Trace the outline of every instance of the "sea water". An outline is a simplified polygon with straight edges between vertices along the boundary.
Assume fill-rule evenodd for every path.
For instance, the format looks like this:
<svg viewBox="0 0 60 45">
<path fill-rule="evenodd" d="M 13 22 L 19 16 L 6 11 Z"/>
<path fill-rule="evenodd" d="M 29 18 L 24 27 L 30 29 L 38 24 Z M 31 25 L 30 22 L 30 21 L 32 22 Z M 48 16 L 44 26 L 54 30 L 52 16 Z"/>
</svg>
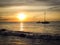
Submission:
<svg viewBox="0 0 60 45">
<path fill-rule="evenodd" d="M 56 33 L 58 33 L 59 35 L 60 31 L 60 22 L 52 22 L 48 24 L 37 23 L 33 22 L 35 23 L 23 23 L 11 22 L 4 22 L 6 23 L 2 22 L 4 23 L 0 23 L 0 29 L 5 29 L 13 31 L 22 31 L 29 32 L 42 33 L 53 33 L 51 34 Z"/>
<path fill-rule="evenodd" d="M 60 36 L 60 22 L 52 22 L 48 24 L 37 23 L 33 22 L 35 23 L 19 23 L 13 22 L 15 23 L 7 22 L 9 23 L 4 22 L 6 23 L 3 22 L 1 23 L 0 24 L 0 29 L 6 29 L 10 31 L 22 31 L 29 32 L 40 33 L 53 34 L 51 35 L 55 34 L 59 34 Z M 60 44 L 59 41 L 54 40 L 56 41 L 49 41 L 37 39 L 31 39 L 25 38 L 14 36 L 0 36 L 0 45 L 59 45 Z"/>
</svg>

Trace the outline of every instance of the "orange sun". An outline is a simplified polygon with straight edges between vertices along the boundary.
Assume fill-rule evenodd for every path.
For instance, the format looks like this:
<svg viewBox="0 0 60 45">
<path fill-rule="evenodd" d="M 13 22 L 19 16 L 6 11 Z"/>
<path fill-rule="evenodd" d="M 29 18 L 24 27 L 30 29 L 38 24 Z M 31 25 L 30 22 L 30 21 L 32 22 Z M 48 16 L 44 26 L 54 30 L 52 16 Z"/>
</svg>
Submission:
<svg viewBox="0 0 60 45">
<path fill-rule="evenodd" d="M 21 21 L 25 20 L 26 18 L 26 14 L 22 13 L 19 13 L 17 16 L 17 18 Z"/>
</svg>

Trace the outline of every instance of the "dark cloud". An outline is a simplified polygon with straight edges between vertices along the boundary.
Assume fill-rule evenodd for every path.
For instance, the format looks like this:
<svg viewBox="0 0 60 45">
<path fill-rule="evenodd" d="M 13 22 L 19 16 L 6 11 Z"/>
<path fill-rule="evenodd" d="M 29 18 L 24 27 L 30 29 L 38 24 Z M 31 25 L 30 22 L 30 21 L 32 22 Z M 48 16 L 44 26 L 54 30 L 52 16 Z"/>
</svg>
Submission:
<svg viewBox="0 0 60 45">
<path fill-rule="evenodd" d="M 9 6 L 15 6 L 28 5 L 42 5 L 46 4 L 46 5 L 50 6 L 54 5 L 52 6 L 59 5 L 60 5 L 60 0 L 0 0 L 0 7 Z"/>
<path fill-rule="evenodd" d="M 48 9 L 46 10 L 53 11 L 60 11 L 60 0 L 34 0 L 37 2 L 43 2 L 50 6 L 54 6 L 53 7 Z"/>
<path fill-rule="evenodd" d="M 20 6 L 20 5 L 34 5 L 34 4 L 36 5 L 37 4 L 37 5 L 44 5 L 44 4 L 51 6 L 52 5 L 55 6 L 55 5 L 60 5 L 60 0 L 0 0 L 0 5 L 2 8 L 3 6 Z M 43 3 L 45 3 L 43 4 Z"/>
<path fill-rule="evenodd" d="M 60 5 L 60 0 L 34 0 L 40 2 L 44 2 L 50 5 Z"/>
<path fill-rule="evenodd" d="M 18 6 L 27 5 L 31 5 L 29 6 L 33 5 L 34 7 L 34 5 L 45 6 L 55 6 L 51 9 L 47 9 L 50 10 L 60 10 L 60 0 L 0 0 L 0 7 L 4 7 L 11 6 Z M 36 11 L 40 11 L 42 10 L 37 10 Z M 29 10 L 27 11 L 31 11 L 31 10 Z M 35 11 L 35 10 L 32 10 L 33 11 Z"/>
<path fill-rule="evenodd" d="M 10 6 L 14 6 L 25 5 L 24 0 L 0 0 L 0 7 Z"/>
<path fill-rule="evenodd" d="M 0 17 L 0 20 L 9 20 L 7 19 L 1 19 Z"/>
<path fill-rule="evenodd" d="M 0 4 L 0 7 L 12 6 L 17 6 L 26 5 L 23 3 L 12 3 L 14 4 L 10 3 L 9 4 L 7 3 L 5 4 Z"/>
<path fill-rule="evenodd" d="M 48 11 L 60 11 L 60 6 L 54 6 L 54 7 L 46 9 Z"/>
</svg>

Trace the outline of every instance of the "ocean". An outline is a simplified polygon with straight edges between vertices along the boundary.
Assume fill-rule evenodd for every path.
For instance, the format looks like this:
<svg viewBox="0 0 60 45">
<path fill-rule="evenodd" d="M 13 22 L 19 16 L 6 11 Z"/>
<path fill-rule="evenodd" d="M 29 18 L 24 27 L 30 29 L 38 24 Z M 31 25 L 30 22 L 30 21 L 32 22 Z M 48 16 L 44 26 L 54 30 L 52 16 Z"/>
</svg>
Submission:
<svg viewBox="0 0 60 45">
<path fill-rule="evenodd" d="M 1 23 L 0 24 L 0 29 L 6 29 L 12 31 L 18 31 L 31 32 L 37 33 L 48 34 L 53 34 L 51 35 L 55 34 L 59 34 L 60 36 L 60 22 L 52 22 L 48 24 L 37 23 L 33 22 L 27 23 L 21 23 L 13 22 L 15 23 L 9 22 L 4 22 L 6 23 L 3 22 Z M 59 45 L 60 43 L 59 44 L 60 41 L 53 40 L 52 42 L 52 40 L 50 41 L 43 40 L 37 39 L 32 39 L 24 38 L 16 36 L 0 36 L 0 45 Z"/>
<path fill-rule="evenodd" d="M 10 22 L 4 22 L 6 23 L 2 22 L 4 23 L 0 23 L 0 29 L 5 29 L 13 31 L 22 31 L 29 32 L 42 33 L 53 33 L 51 34 L 58 33 L 59 35 L 60 31 L 60 22 L 51 22 L 48 24 L 37 23 L 33 22 L 35 23 L 22 23 L 12 22 L 14 23 Z"/>
</svg>

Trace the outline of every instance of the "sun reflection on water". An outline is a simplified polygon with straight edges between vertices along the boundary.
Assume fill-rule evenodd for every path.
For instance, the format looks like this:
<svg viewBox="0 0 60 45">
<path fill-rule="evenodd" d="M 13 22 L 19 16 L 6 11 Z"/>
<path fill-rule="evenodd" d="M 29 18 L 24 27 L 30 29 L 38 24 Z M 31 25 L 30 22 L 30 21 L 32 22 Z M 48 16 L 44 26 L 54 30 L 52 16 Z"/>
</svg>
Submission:
<svg viewBox="0 0 60 45">
<path fill-rule="evenodd" d="M 22 22 L 21 24 L 20 22 L 20 31 L 24 31 L 23 27 L 24 27 Z"/>
</svg>

